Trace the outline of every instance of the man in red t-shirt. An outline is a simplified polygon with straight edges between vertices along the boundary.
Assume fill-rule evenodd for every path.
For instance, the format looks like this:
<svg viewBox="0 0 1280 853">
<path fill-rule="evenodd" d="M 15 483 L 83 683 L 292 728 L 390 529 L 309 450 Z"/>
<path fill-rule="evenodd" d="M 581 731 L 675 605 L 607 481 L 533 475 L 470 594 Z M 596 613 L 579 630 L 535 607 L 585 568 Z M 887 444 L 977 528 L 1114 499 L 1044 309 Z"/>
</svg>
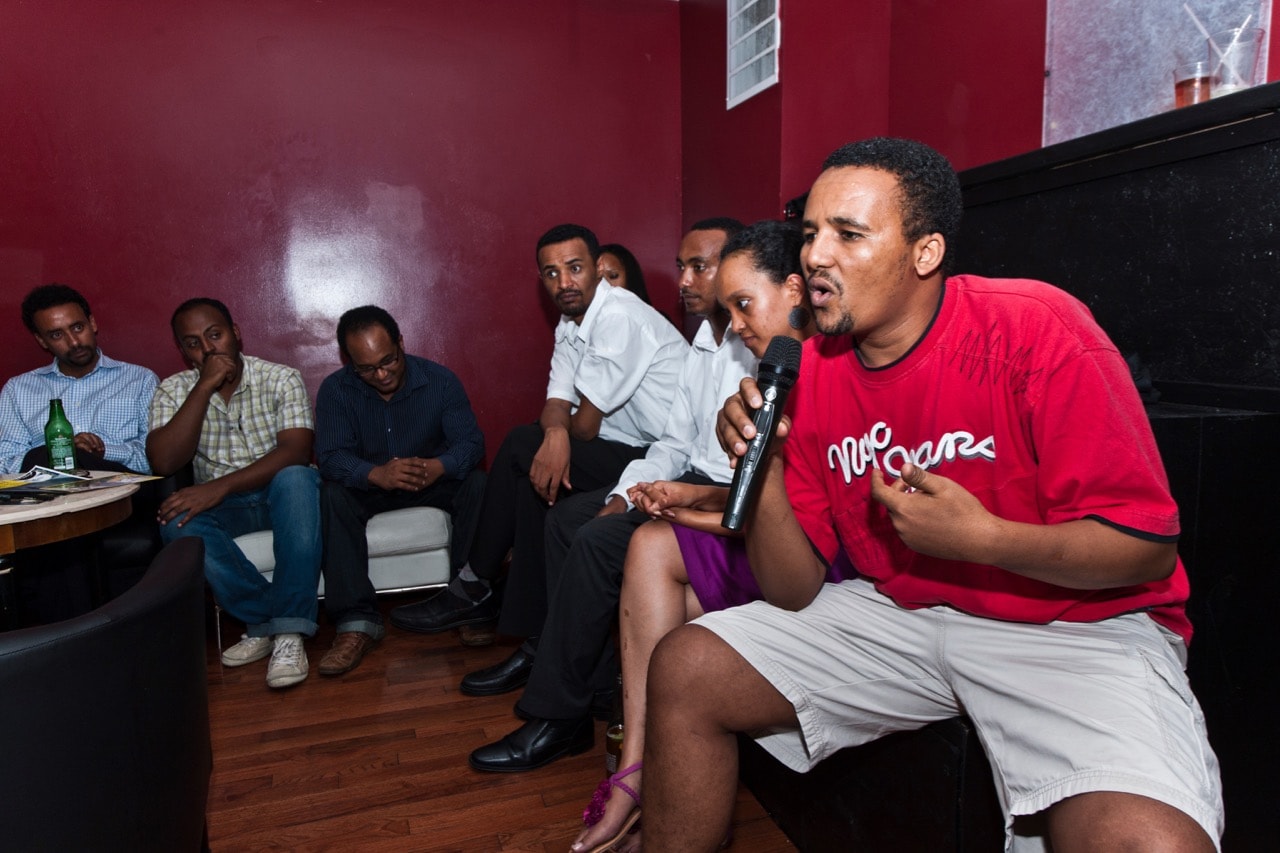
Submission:
<svg viewBox="0 0 1280 853">
<path fill-rule="evenodd" d="M 650 673 L 644 842 L 661 850 L 715 849 L 728 825 L 736 784 L 736 732 L 752 732 L 777 759 L 802 772 L 841 748 L 964 713 L 970 716 L 991 760 L 1010 845 L 1015 848 L 1214 850 L 1222 832 L 1219 771 L 1185 675 L 1187 579 L 1176 552 L 1178 517 L 1148 423 L 1124 362 L 1083 304 L 1043 282 L 946 276 L 946 246 L 955 239 L 962 209 L 958 180 L 944 157 L 920 143 L 878 138 L 845 146 L 829 157 L 806 202 L 803 260 L 820 335 L 807 343 L 793 396 L 795 427 L 785 418 L 745 533 L 753 571 L 768 601 L 709 615 L 669 635 L 654 655 Z M 720 414 L 720 439 L 733 455 L 744 454 L 761 394 L 750 379 Z M 862 576 L 839 584 L 822 584 L 826 566 L 843 550 Z M 1047 839 L 1014 821 L 1045 811 Z"/>
</svg>

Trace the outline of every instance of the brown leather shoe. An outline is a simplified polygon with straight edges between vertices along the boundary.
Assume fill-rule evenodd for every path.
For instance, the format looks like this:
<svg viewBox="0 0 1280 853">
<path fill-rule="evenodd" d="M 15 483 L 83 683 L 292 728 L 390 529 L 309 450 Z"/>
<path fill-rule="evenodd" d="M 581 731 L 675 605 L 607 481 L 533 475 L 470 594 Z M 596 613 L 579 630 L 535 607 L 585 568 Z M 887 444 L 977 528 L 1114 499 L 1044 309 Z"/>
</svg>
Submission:
<svg viewBox="0 0 1280 853">
<path fill-rule="evenodd" d="M 378 641 L 363 632 L 352 631 L 337 634 L 330 650 L 324 656 L 316 669 L 321 676 L 335 676 L 343 674 L 353 669 L 359 664 L 363 657 Z"/>
<path fill-rule="evenodd" d="M 464 625 L 457 628 L 459 639 L 462 645 L 473 647 L 493 645 L 496 638 L 496 622 L 489 621 L 468 625 Z"/>
</svg>

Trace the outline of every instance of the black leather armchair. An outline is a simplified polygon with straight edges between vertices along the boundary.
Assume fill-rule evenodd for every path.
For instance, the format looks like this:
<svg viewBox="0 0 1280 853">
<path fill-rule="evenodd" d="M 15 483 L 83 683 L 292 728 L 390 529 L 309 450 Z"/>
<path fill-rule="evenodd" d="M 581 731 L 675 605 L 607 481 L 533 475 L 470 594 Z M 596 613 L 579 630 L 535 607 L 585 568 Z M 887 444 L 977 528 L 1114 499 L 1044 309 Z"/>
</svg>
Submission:
<svg viewBox="0 0 1280 853">
<path fill-rule="evenodd" d="M 211 764 L 205 650 L 203 542 L 189 537 L 169 544 L 155 559 L 141 581 L 121 596 L 95 610 L 67 621 L 0 634 L 0 824 L 0 849 L 30 851 L 191 851 L 207 849 L 205 819 Z"/>
</svg>

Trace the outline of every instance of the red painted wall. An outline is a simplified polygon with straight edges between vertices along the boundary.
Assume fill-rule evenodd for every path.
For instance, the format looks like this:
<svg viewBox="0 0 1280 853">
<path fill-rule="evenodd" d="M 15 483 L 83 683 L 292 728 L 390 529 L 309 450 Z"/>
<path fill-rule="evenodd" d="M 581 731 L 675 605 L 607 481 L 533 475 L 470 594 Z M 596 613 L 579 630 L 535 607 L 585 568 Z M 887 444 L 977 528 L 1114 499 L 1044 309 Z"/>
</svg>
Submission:
<svg viewBox="0 0 1280 853">
<path fill-rule="evenodd" d="M 781 83 L 725 113 L 724 3 L 719 0 L 681 0 L 685 144 L 683 160 L 686 215 L 721 205 L 748 219 L 779 216 L 785 201 L 807 190 L 825 157 L 838 146 L 853 139 L 885 134 L 918 138 L 938 148 L 962 169 L 1040 147 L 1046 6 L 1024 0 L 972 0 L 963 4 L 938 0 L 817 0 L 782 4 Z"/>
<path fill-rule="evenodd" d="M 365 302 L 381 302 L 401 319 L 408 348 L 453 366 L 467 384 L 493 451 L 510 425 L 533 418 L 543 396 L 553 311 L 534 274 L 532 243 L 551 223 L 575 219 L 632 248 L 645 266 L 656 305 L 678 321 L 671 261 L 682 227 L 706 216 L 777 217 L 786 200 L 806 190 L 826 153 L 848 139 L 881 133 L 917 137 L 941 149 L 961 169 L 1039 147 L 1046 3 L 1023 0 L 810 0 L 783 3 L 782 83 L 729 111 L 724 110 L 724 0 L 490 0 L 479 4 L 408 0 L 208 0 L 198 4 L 160 0 L 0 0 L 0 379 L 45 361 L 18 320 L 18 302 L 36 284 L 56 280 L 75 285 L 92 299 L 107 352 L 168 374 L 182 367 L 166 327 L 172 308 L 189 295 L 216 295 L 231 304 L 251 353 L 300 366 L 312 390 L 338 360 L 331 332 L 341 310 Z M 1280 38 L 1272 28 L 1271 79 L 1280 77 Z"/>
<path fill-rule="evenodd" d="M 890 111 L 897 95 L 891 96 L 891 57 L 897 49 L 890 32 L 894 4 L 889 0 L 863 0 L 857 3 L 787 3 L 782 6 L 781 78 L 783 90 L 782 202 L 808 191 L 827 155 L 846 142 L 887 133 Z"/>
<path fill-rule="evenodd" d="M 894 0 L 891 33 L 891 96 L 888 131 L 891 135 L 919 139 L 944 153 L 960 170 L 1041 148 L 1047 3 L 1022 0 Z"/>
<path fill-rule="evenodd" d="M 214 295 L 230 305 L 250 353 L 300 366 L 311 390 L 338 364 L 332 329 L 341 310 L 367 302 L 382 303 L 401 321 L 408 349 L 449 364 L 466 383 L 493 453 L 509 426 L 536 417 L 545 389 L 553 313 L 534 271 L 534 244 L 541 231 L 561 220 L 579 221 L 633 249 L 648 273 L 657 306 L 676 317 L 671 257 L 680 235 L 681 139 L 678 5 L 668 0 L 490 0 L 480 3 L 265 0 L 254 2 L 3 0 L 0 81 L 0 379 L 46 361 L 20 324 L 18 304 L 30 287 L 56 279 L 81 289 L 93 304 L 105 352 L 168 374 L 183 368 L 168 332 L 168 316 L 181 299 Z"/>
<path fill-rule="evenodd" d="M 682 158 L 685 226 L 708 216 L 731 216 L 747 222 L 780 215 L 779 187 L 781 138 L 781 91 L 776 85 L 726 112 L 725 106 L 726 46 L 725 0 L 680 0 L 680 17 L 682 76 L 681 83 L 683 135 Z"/>
</svg>

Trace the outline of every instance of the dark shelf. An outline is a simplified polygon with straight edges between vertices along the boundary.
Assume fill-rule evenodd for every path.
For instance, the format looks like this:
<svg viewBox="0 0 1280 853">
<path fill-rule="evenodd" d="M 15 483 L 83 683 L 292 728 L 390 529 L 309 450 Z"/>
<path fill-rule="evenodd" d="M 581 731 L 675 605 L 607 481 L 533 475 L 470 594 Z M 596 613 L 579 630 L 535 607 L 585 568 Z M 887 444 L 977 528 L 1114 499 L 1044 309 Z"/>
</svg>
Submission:
<svg viewBox="0 0 1280 853">
<path fill-rule="evenodd" d="M 1044 188 L 1044 177 L 1036 184 L 1028 184 L 1028 175 L 1053 172 L 1056 177 L 1050 184 L 1064 185 L 1125 169 L 1180 159 L 1275 137 L 1280 116 L 1280 82 L 1258 86 L 1200 104 L 1163 113 L 961 172 L 959 177 L 969 205 L 984 203 Z M 1220 131 L 1208 138 L 1203 135 L 1208 130 Z"/>
</svg>

